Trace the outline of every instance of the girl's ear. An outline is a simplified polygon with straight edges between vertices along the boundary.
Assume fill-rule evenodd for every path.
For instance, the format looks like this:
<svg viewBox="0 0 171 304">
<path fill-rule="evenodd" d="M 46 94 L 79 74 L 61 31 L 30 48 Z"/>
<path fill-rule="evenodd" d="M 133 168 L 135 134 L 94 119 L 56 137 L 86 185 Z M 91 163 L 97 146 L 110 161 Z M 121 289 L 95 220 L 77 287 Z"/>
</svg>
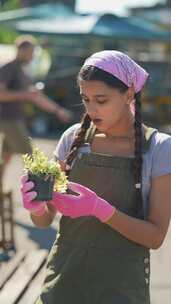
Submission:
<svg viewBox="0 0 171 304">
<path fill-rule="evenodd" d="M 135 97 L 135 91 L 133 85 L 132 86 L 128 88 L 127 93 L 127 104 L 130 105 L 134 99 Z"/>
</svg>

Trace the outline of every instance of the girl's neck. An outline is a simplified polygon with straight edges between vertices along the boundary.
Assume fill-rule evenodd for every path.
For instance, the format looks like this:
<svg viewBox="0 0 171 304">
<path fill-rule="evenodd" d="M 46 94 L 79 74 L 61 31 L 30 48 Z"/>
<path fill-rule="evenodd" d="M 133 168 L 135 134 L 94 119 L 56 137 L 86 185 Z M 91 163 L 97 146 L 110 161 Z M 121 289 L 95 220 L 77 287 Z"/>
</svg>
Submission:
<svg viewBox="0 0 171 304">
<path fill-rule="evenodd" d="M 133 139 L 135 135 L 134 122 L 134 118 L 132 114 L 128 114 L 128 116 L 123 118 L 117 126 L 112 129 L 108 130 L 107 131 L 105 135 L 107 136 L 105 137 L 116 139 L 120 139 L 125 140 L 123 139 L 129 140 Z"/>
</svg>

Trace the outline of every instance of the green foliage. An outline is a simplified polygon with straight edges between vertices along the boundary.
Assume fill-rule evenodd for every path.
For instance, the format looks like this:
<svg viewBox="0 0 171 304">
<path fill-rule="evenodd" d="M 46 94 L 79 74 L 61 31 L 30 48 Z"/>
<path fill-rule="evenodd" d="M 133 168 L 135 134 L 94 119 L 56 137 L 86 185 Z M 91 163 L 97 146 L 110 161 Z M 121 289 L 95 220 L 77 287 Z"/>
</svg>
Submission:
<svg viewBox="0 0 171 304">
<path fill-rule="evenodd" d="M 17 34 L 17 33 L 11 30 L 6 28 L 3 26 L 1 26 L 0 31 L 0 43 L 5 44 L 13 44 L 14 41 L 18 35 Z"/>
<path fill-rule="evenodd" d="M 7 28 L 9 27 L 2 23 L 0 26 L 0 43 L 8 44 L 12 44 L 16 38 L 18 34 L 11 28 Z M 8 11 L 17 9 L 21 8 L 21 0 L 6 0 L 8 1 L 3 1 L 1 5 L 0 6 L 0 12 Z"/>
<path fill-rule="evenodd" d="M 21 0 L 7 0 L 9 1 L 4 1 L 4 3 L 1 7 L 1 11 L 12 10 L 17 9 L 21 7 Z"/>
<path fill-rule="evenodd" d="M 52 160 L 48 160 L 47 156 L 41 151 L 37 148 L 34 148 L 33 151 L 32 155 L 30 155 L 26 154 L 22 156 L 24 163 L 24 171 L 26 174 L 30 173 L 39 176 L 46 174 L 47 176 L 52 175 L 55 177 L 55 181 L 54 190 L 63 192 L 66 191 L 67 187 L 67 178 L 64 172 L 61 170 L 59 162 L 56 162 Z"/>
</svg>

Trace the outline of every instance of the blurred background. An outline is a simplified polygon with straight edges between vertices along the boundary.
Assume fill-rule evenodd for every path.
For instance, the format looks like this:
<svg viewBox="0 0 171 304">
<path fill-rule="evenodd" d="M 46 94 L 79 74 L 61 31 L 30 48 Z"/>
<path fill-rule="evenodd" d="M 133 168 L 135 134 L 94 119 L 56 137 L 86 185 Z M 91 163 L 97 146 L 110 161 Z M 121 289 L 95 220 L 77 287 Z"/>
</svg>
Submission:
<svg viewBox="0 0 171 304">
<path fill-rule="evenodd" d="M 70 124 L 57 123 L 53 115 L 47 114 L 30 104 L 25 106 L 27 124 L 32 136 L 54 138 L 71 124 L 79 120 L 83 110 L 80 100 L 76 83 L 76 75 L 85 58 L 94 52 L 105 49 L 116 49 L 125 52 L 145 67 L 150 74 L 149 80 L 143 94 L 143 117 L 145 122 L 167 132 L 171 132 L 170 118 L 171 114 L 171 88 L 170 84 L 171 74 L 171 0 L 160 1 L 150 0 L 139 1 L 136 7 L 134 1 L 126 0 L 119 3 L 111 0 L 101 1 L 82 0 L 48 1 L 11 0 L 7 1 L 0 1 L 0 66 L 12 59 L 15 55 L 14 41 L 17 36 L 23 34 L 30 34 L 37 38 L 39 44 L 36 48 L 34 59 L 26 69 L 38 87 L 43 88 L 46 94 L 58 103 L 74 112 L 74 116 Z"/>
</svg>

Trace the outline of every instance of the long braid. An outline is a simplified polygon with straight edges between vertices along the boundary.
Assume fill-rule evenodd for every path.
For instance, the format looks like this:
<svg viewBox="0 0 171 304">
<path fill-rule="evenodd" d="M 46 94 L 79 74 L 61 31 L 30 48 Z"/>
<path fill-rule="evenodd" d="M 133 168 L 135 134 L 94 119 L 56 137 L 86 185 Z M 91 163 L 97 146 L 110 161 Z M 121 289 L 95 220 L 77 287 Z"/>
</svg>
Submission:
<svg viewBox="0 0 171 304">
<path fill-rule="evenodd" d="M 74 141 L 72 145 L 69 153 L 65 160 L 67 165 L 71 166 L 73 160 L 76 156 L 78 152 L 79 147 L 81 146 L 84 140 L 84 139 L 86 132 L 90 126 L 91 121 L 87 113 L 85 113 L 82 120 L 80 128 L 78 132 L 75 137 Z"/>
<path fill-rule="evenodd" d="M 141 108 L 141 97 L 140 93 L 139 93 L 135 95 L 136 102 L 135 100 L 135 120 L 134 124 L 135 132 L 135 151 L 134 170 L 134 178 L 136 191 L 137 205 L 137 215 L 139 210 L 142 210 L 142 203 L 143 205 L 142 198 L 142 165 L 143 161 L 142 156 L 142 127 Z"/>
</svg>

